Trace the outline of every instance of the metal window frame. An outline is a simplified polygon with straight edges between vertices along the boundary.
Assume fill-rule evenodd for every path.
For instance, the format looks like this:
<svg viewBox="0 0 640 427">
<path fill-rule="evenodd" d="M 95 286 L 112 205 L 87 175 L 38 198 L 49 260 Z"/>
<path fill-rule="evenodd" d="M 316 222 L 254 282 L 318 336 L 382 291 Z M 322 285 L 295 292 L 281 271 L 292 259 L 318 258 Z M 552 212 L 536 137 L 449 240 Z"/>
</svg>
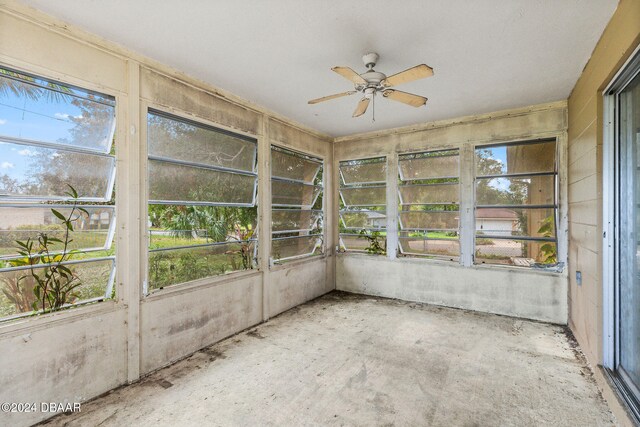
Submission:
<svg viewBox="0 0 640 427">
<path fill-rule="evenodd" d="M 347 183 L 342 172 L 342 168 L 341 167 L 343 163 L 345 164 L 351 162 L 364 162 L 371 161 L 372 164 L 382 163 L 386 164 L 384 165 L 385 171 L 387 168 L 387 156 L 378 156 L 374 157 L 362 158 L 346 160 L 342 160 L 338 162 L 338 171 L 340 178 L 339 189 L 343 187 L 348 188 L 354 186 L 375 186 L 383 183 L 386 188 L 386 175 L 382 181 L 358 182 Z M 353 165 L 346 165 L 349 166 L 355 166 Z"/>
<path fill-rule="evenodd" d="M 387 183 L 389 164 L 389 155 L 387 155 L 351 159 L 338 161 L 338 172 L 339 176 L 338 191 L 339 199 L 344 208 L 341 210 L 338 203 L 338 223 L 342 222 L 342 212 L 348 211 L 352 208 L 384 207 L 385 217 L 387 214 Z M 351 167 L 350 163 L 371 161 L 371 163 L 384 163 L 385 175 L 383 181 L 355 183 L 346 183 L 343 176 L 341 167 L 344 163 Z M 385 189 L 385 204 L 347 204 L 341 190 L 358 189 L 366 189 L 368 188 L 381 188 Z M 363 250 L 353 249 L 347 248 L 343 241 L 342 236 L 361 236 L 360 234 L 350 233 L 338 233 L 338 242 L 336 250 L 346 252 L 367 252 Z M 385 221 L 385 226 L 381 228 L 361 228 L 345 227 L 348 231 L 358 229 L 367 231 L 368 233 L 375 232 L 384 232 L 385 247 L 387 243 L 387 224 Z"/>
<path fill-rule="evenodd" d="M 110 172 L 107 178 L 107 185 L 103 197 L 79 197 L 77 200 L 81 202 L 107 202 L 111 201 L 114 185 L 115 187 L 116 160 L 114 155 L 104 153 L 93 150 L 89 150 L 70 146 L 39 141 L 23 140 L 22 139 L 0 136 L 0 142 L 30 147 L 36 147 L 79 154 L 90 156 L 105 158 L 110 160 Z M 27 195 L 21 196 L 11 195 L 0 193 L 0 203 L 4 200 L 11 201 L 63 201 L 76 200 L 66 196 Z"/>
<path fill-rule="evenodd" d="M 94 302 L 103 301 L 111 298 L 116 275 L 116 261 L 115 256 L 110 256 L 108 257 L 102 257 L 78 260 L 71 260 L 60 263 L 60 265 L 73 265 L 93 263 L 107 261 L 111 261 L 111 266 L 109 276 L 105 285 L 105 290 L 104 295 L 100 297 L 96 297 L 72 303 L 65 304 L 61 309 L 82 305 Z M 35 312 L 31 311 L 0 318 L 0 323 L 20 318 L 32 316 Z M 29 270 L 33 267 L 28 265 L 26 266 L 0 268 L 0 274 L 9 272 Z M 34 264 L 33 268 L 44 268 L 52 264 Z M 38 313 L 43 313 L 39 309 Z"/>
<path fill-rule="evenodd" d="M 319 190 L 313 199 L 311 203 L 307 205 L 280 203 L 274 203 L 273 201 L 274 195 L 273 190 L 271 195 L 272 197 L 272 207 L 280 208 L 298 208 L 310 210 L 314 206 L 318 199 L 320 195 L 324 193 L 324 186 L 320 185 L 308 184 L 304 182 L 287 179 L 272 177 L 270 182 L 280 182 L 289 184 L 300 185 L 308 187 L 313 187 L 314 191 Z"/>
<path fill-rule="evenodd" d="M 621 203 L 618 160 L 619 152 L 619 95 L 636 76 L 640 74 L 640 46 L 638 46 L 602 92 L 603 100 L 603 209 L 602 261 L 603 265 L 602 274 L 603 292 L 602 296 L 603 334 L 602 338 L 603 352 L 603 367 L 615 386 L 614 390 L 620 395 L 630 414 L 640 425 L 640 396 L 629 389 L 629 382 L 625 380 L 624 370 L 620 369 L 620 270 L 618 264 L 620 257 L 620 229 L 618 223 Z"/>
<path fill-rule="evenodd" d="M 360 210 L 342 209 L 338 211 L 339 222 L 340 221 L 345 229 L 350 230 L 363 230 L 361 229 L 372 231 L 370 230 L 377 231 L 384 230 L 385 232 L 387 227 L 385 220 L 385 225 L 381 227 L 351 227 L 347 226 L 345 220 L 344 222 L 343 214 L 356 213 L 364 213 L 364 211 Z M 370 211 L 379 213 L 384 214 L 386 220 L 386 211 Z M 373 207 L 376 205 L 368 205 L 365 207 Z M 356 207 L 353 204 L 352 207 Z"/>
<path fill-rule="evenodd" d="M 475 254 L 478 246 L 476 242 L 478 238 L 505 239 L 509 240 L 538 241 L 553 242 L 558 249 L 559 200 L 559 174 L 560 146 L 558 137 L 551 138 L 541 138 L 537 139 L 474 145 L 472 148 L 473 156 L 473 241 L 472 264 L 477 265 Z M 480 208 L 496 208 L 515 209 L 519 208 L 530 209 L 545 208 L 554 210 L 554 225 L 555 235 L 552 240 L 544 240 L 548 238 L 533 238 L 529 236 L 518 236 L 518 239 L 513 236 L 501 236 L 477 235 L 477 230 L 475 230 L 476 216 L 476 210 Z M 554 142 L 555 146 L 554 172 L 540 172 L 482 175 L 477 174 L 478 161 L 477 150 L 489 148 L 519 146 L 540 144 Z M 554 204 L 532 205 L 477 205 L 477 184 L 479 180 L 497 179 L 504 178 L 521 178 L 534 177 L 537 176 L 553 176 L 553 196 Z M 528 267 L 511 266 L 511 267 L 528 268 L 532 267 Z"/>
<path fill-rule="evenodd" d="M 257 167 L 258 155 L 258 140 L 252 136 L 218 127 L 200 120 L 185 117 L 185 113 L 167 112 L 160 109 L 165 107 L 158 105 L 159 109 L 144 102 L 142 106 L 144 113 L 140 115 L 148 129 L 149 116 L 153 115 L 183 123 L 229 136 L 242 140 L 251 142 L 255 145 L 251 171 L 197 163 L 172 159 L 161 156 L 149 155 L 149 131 L 145 133 L 146 137 L 144 142 L 146 149 L 145 163 L 146 167 L 146 187 L 145 192 L 147 196 L 145 212 L 148 216 L 148 205 L 211 206 L 245 208 L 257 207 L 258 175 Z M 148 164 L 150 160 L 163 161 L 188 167 L 197 168 L 238 175 L 254 177 L 251 203 L 226 203 L 199 201 L 182 201 L 156 200 L 148 198 L 150 181 Z M 194 245 L 149 249 L 151 232 L 146 226 L 144 231 L 148 234 L 145 261 L 145 270 L 143 274 L 142 295 L 146 297 L 159 289 L 149 290 L 149 254 L 155 252 L 222 245 L 231 243 L 258 242 L 257 237 L 251 239 L 216 242 Z M 255 268 L 255 260 L 257 255 L 258 245 L 254 244 L 252 268 Z M 170 285 L 171 287 L 185 285 L 191 282 L 184 282 Z M 258 226 L 256 226 L 253 236 L 258 236 Z"/>
<path fill-rule="evenodd" d="M 361 207 L 386 206 L 386 202 L 383 204 L 373 204 L 369 203 L 365 204 L 346 204 L 342 191 L 345 190 L 369 189 L 374 188 L 380 188 L 385 189 L 388 187 L 385 185 L 375 185 L 363 186 L 344 186 L 339 189 L 339 195 L 342 202 L 346 209 L 348 209 L 351 207 Z M 386 192 L 385 194 L 385 201 L 386 199 Z"/>
<path fill-rule="evenodd" d="M 177 246 L 158 248 L 148 249 L 148 253 L 158 252 L 178 250 L 185 249 L 194 249 L 210 247 L 227 245 L 228 244 L 241 244 L 246 243 L 257 242 L 257 238 L 254 239 L 240 240 L 225 241 L 221 242 L 216 242 L 200 244 Z"/>
<path fill-rule="evenodd" d="M 106 177 L 106 187 L 104 197 L 80 197 L 76 199 L 66 196 L 26 196 L 0 195 L 0 204 L 4 207 L 35 208 L 69 208 L 74 206 L 59 203 L 74 200 L 81 202 L 111 202 L 115 185 L 116 171 L 116 156 L 109 154 L 112 150 L 117 118 L 117 110 L 116 97 L 92 90 L 82 88 L 78 86 L 20 71 L 0 65 L 0 69 L 33 78 L 34 82 L 28 81 L 18 77 L 4 74 L 0 76 L 46 90 L 108 106 L 113 108 L 113 118 L 107 138 L 108 146 L 104 149 L 97 149 L 52 142 L 5 136 L 0 136 L 0 141 L 28 147 L 35 147 L 110 159 L 110 171 Z M 69 260 L 59 264 L 64 265 L 75 265 L 111 261 L 109 276 L 105 285 L 105 291 L 103 296 L 66 304 L 62 308 L 83 305 L 111 298 L 116 275 L 116 260 L 115 256 L 89 258 L 80 260 Z M 115 234 L 116 224 L 116 203 L 109 205 L 90 206 L 85 205 L 81 206 L 106 208 L 113 211 L 104 248 L 84 248 L 77 251 L 87 253 L 110 249 Z M 50 264 L 36 264 L 31 265 L 3 268 L 0 272 L 28 270 L 32 268 L 44 268 Z M 29 312 L 1 318 L 0 322 L 31 316 L 34 312 Z M 68 93 L 47 86 L 42 82 L 48 82 L 69 88 L 74 93 Z M 59 255 L 64 251 L 52 251 L 51 255 Z M 37 203 L 50 201 L 59 202 L 52 204 Z M 95 95 L 98 99 L 83 95 Z"/>
<path fill-rule="evenodd" d="M 238 207 L 252 207 L 256 206 L 257 198 L 257 184 L 258 180 L 257 173 L 247 172 L 246 171 L 240 172 L 232 171 L 217 167 L 199 165 L 191 163 L 172 160 L 164 158 L 153 158 L 149 155 L 147 160 L 162 163 L 181 166 L 193 169 L 200 169 L 213 172 L 226 173 L 232 175 L 237 175 L 253 177 L 253 184 L 252 199 L 250 203 L 217 202 L 178 200 L 164 200 L 148 199 L 148 204 L 169 205 L 182 205 L 205 206 Z M 150 168 L 147 167 L 148 184 L 146 185 L 149 187 L 151 183 L 150 174 Z"/>
<path fill-rule="evenodd" d="M 321 169 L 324 173 L 324 162 L 323 160 L 304 153 L 293 150 L 286 148 L 281 147 L 272 144 L 270 149 L 277 152 L 294 157 L 297 157 L 309 162 L 318 164 L 318 168 L 315 173 L 311 181 L 307 181 L 291 178 L 278 176 L 273 174 L 273 162 L 270 163 L 270 176 L 272 180 L 287 181 L 293 182 L 297 182 L 310 185 L 316 185 L 314 183 Z M 321 187 L 324 187 L 324 176 L 323 179 Z"/>
<path fill-rule="evenodd" d="M 86 209 L 97 208 L 112 211 L 110 222 L 106 235 L 105 245 L 101 247 L 96 247 L 75 249 L 75 251 L 86 253 L 107 250 L 111 248 L 115 236 L 116 224 L 116 212 L 115 205 L 78 205 L 77 207 Z M 33 208 L 56 209 L 69 209 L 74 207 L 74 205 L 68 204 L 67 205 L 61 204 L 10 204 L 0 203 L 0 211 L 1 213 L 3 208 L 33 209 Z M 0 260 L 10 260 L 22 257 L 18 255 L 0 255 Z M 70 253 L 71 249 L 66 252 L 62 251 L 51 251 L 50 254 L 54 255 Z M 36 257 L 37 255 L 32 256 Z"/>
<path fill-rule="evenodd" d="M 301 238 L 306 238 L 318 235 L 319 239 L 311 253 L 295 255 L 290 257 L 279 258 L 276 261 L 272 256 L 269 265 L 278 264 L 287 261 L 315 256 L 318 248 L 320 249 L 320 254 L 325 253 L 326 231 L 324 228 L 325 208 L 325 202 L 321 209 L 313 209 L 313 208 L 321 194 L 324 197 L 325 186 L 324 188 L 326 170 L 324 159 L 317 157 L 286 147 L 270 144 L 270 154 L 273 151 L 300 158 L 318 164 L 318 168 L 311 182 L 289 178 L 274 176 L 272 167 L 270 167 L 270 183 L 277 182 L 285 182 L 291 184 L 311 186 L 319 190 L 310 205 L 294 205 L 273 203 L 273 191 L 271 191 L 271 207 L 272 212 L 277 211 L 304 211 L 320 213 L 313 226 L 321 222 L 323 224 L 321 233 L 311 234 L 312 228 L 273 231 L 271 229 L 271 243 L 270 252 L 273 252 L 273 242 L 286 239 Z M 297 236 L 277 237 L 279 234 L 296 233 L 310 233 L 305 235 Z M 314 184 L 319 172 L 322 173 L 321 182 L 319 185 Z"/>
<path fill-rule="evenodd" d="M 461 151 L 459 147 L 454 148 L 433 150 L 410 153 L 403 153 L 398 155 L 398 183 L 397 190 L 399 206 L 457 206 L 458 209 L 454 211 L 438 210 L 430 211 L 423 211 L 426 213 L 458 213 L 459 216 L 462 202 L 462 186 L 460 181 L 461 161 Z M 445 176 L 439 176 L 426 178 L 406 179 L 403 175 L 400 165 L 402 161 L 426 158 L 440 158 L 443 157 L 458 157 L 458 162 L 457 175 Z M 410 187 L 430 187 L 442 186 L 445 185 L 454 185 L 458 186 L 458 199 L 456 203 L 446 202 L 414 203 L 405 203 L 402 196 L 401 188 Z M 404 251 L 401 244 L 401 240 L 409 238 L 408 236 L 402 236 L 398 235 L 398 251 L 401 255 L 425 258 L 430 258 L 452 260 L 461 262 L 461 252 L 462 252 L 460 236 L 461 221 L 458 218 L 458 226 L 456 229 L 420 228 L 405 228 L 402 223 L 402 214 L 409 211 L 402 211 L 401 208 L 398 212 L 399 233 L 406 232 L 423 232 L 427 233 L 431 231 L 457 232 L 458 236 L 456 239 L 448 239 L 428 237 L 419 237 L 414 239 L 426 241 L 435 241 L 439 240 L 446 241 L 453 240 L 458 243 L 458 254 L 451 256 L 439 254 L 429 254 Z M 415 184 L 416 181 L 424 181 L 437 180 L 440 179 L 454 179 L 457 181 L 451 182 L 420 184 Z M 428 156 L 433 153 L 450 153 L 446 154 Z"/>
<path fill-rule="evenodd" d="M 424 151 L 398 154 L 398 166 L 399 182 L 408 183 L 415 181 L 420 181 L 440 179 L 458 179 L 457 183 L 460 184 L 460 167 L 461 169 L 460 161 L 461 159 L 460 150 L 457 146 L 456 148 L 435 150 L 431 151 Z M 458 157 L 458 164 L 457 175 L 447 176 L 441 176 L 425 178 L 406 179 L 403 175 L 400 163 L 404 161 L 414 160 L 418 160 L 426 158 L 443 158 L 446 157 Z M 450 154 L 446 154 L 431 156 L 427 155 L 432 153 L 452 153 Z M 413 185 L 411 184 L 399 184 L 399 186 L 404 185 Z M 425 155 L 422 157 L 417 157 L 417 156 Z"/>
<path fill-rule="evenodd" d="M 273 242 L 278 241 L 282 241 L 294 239 L 302 239 L 304 238 L 309 239 L 314 237 L 317 239 L 315 244 L 311 252 L 307 253 L 300 254 L 288 257 L 282 257 L 277 259 L 273 259 L 273 263 L 279 263 L 283 261 L 297 259 L 314 256 L 316 254 L 316 250 L 320 247 L 320 253 L 324 253 L 324 234 L 309 234 L 307 235 L 298 236 L 276 237 L 272 236 L 271 241 L 271 252 L 273 252 Z"/>
<path fill-rule="evenodd" d="M 311 214 L 316 213 L 320 214 L 312 224 L 312 228 L 291 229 L 285 230 L 281 230 L 273 231 L 273 225 L 272 226 L 272 234 L 279 234 L 299 232 L 309 232 L 315 229 L 317 227 L 313 227 L 319 222 L 323 220 L 324 215 L 324 211 L 321 209 L 308 209 L 300 208 L 302 209 L 286 208 L 277 208 L 271 210 L 273 211 L 296 212 L 310 212 Z M 273 224 L 273 219 L 271 223 Z"/>
<path fill-rule="evenodd" d="M 418 257 L 422 258 L 431 259 L 436 259 L 450 261 L 456 261 L 460 262 L 461 255 L 459 254 L 462 252 L 461 243 L 459 234 L 458 237 L 454 239 L 432 238 L 423 238 L 417 237 L 412 239 L 418 240 L 427 241 L 450 241 L 457 242 L 458 248 L 458 254 L 456 255 L 433 254 L 412 252 L 408 251 L 404 251 L 401 244 L 401 240 L 406 239 L 410 239 L 413 237 L 398 236 L 398 250 L 401 255 L 406 256 Z"/>
<path fill-rule="evenodd" d="M 0 70 L 11 72 L 16 74 L 33 78 L 34 82 L 29 81 L 18 77 L 0 73 L 0 77 L 2 77 L 51 91 L 60 93 L 64 95 L 88 100 L 102 104 L 115 107 L 116 103 L 115 97 L 96 91 L 82 88 L 78 86 L 43 77 L 27 72 L 17 70 L 3 65 L 4 66 L 0 66 Z M 54 88 L 49 87 L 39 82 L 47 82 L 66 87 L 73 90 L 81 92 L 80 94 L 76 93 L 67 93 Z M 81 93 L 97 96 L 101 98 L 101 100 L 93 99 L 82 95 Z"/>
<path fill-rule="evenodd" d="M 478 144 L 473 147 L 474 160 L 473 165 L 474 178 L 484 178 L 492 175 L 477 175 L 477 157 L 476 153 L 477 149 L 494 148 L 512 146 L 517 146 L 541 144 L 554 142 L 556 146 L 556 158 L 554 164 L 554 171 L 552 172 L 547 171 L 543 172 L 531 172 L 508 174 L 499 174 L 495 177 L 502 177 L 506 176 L 524 174 L 524 175 L 547 174 L 553 173 L 554 174 L 558 174 L 559 168 L 559 153 L 558 148 L 559 142 L 557 137 L 544 137 L 546 138 L 529 139 L 514 141 L 503 142 L 483 144 Z"/>
</svg>

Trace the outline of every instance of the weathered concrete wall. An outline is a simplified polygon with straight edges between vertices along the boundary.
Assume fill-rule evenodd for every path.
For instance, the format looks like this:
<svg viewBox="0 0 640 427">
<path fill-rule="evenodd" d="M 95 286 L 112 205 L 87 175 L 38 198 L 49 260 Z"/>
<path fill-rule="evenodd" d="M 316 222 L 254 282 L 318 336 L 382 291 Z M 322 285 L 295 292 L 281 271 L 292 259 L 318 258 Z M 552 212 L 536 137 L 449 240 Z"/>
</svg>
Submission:
<svg viewBox="0 0 640 427">
<path fill-rule="evenodd" d="M 167 289 L 165 293 L 155 294 L 143 300 L 140 311 L 141 349 L 140 353 L 142 373 L 147 373 L 186 356 L 214 342 L 261 322 L 262 318 L 262 272 L 251 272 L 248 276 L 207 285 L 203 284 Z"/>
<path fill-rule="evenodd" d="M 603 362 L 603 259 L 602 255 L 603 215 L 603 150 L 604 116 L 602 92 L 632 53 L 640 42 L 640 2 L 633 0 L 621 0 L 583 72 L 577 82 L 568 100 L 569 124 L 568 134 L 569 216 L 570 239 L 569 252 L 570 279 L 569 296 L 569 324 L 592 367 Z M 619 420 L 626 420 L 626 413 L 621 407 L 607 382 L 599 373 L 596 377 L 603 392 Z M 575 279 L 576 271 L 582 271 L 582 285 L 578 286 Z"/>
<path fill-rule="evenodd" d="M 460 263 L 417 258 L 395 258 L 397 223 L 393 214 L 388 214 L 387 243 L 389 249 L 387 257 L 362 255 L 347 253 L 337 257 L 336 288 L 348 291 L 444 305 L 566 324 L 567 320 L 567 273 L 550 273 L 512 267 L 481 265 L 473 266 L 474 232 L 473 208 L 461 210 L 461 243 L 466 243 L 460 255 Z M 558 143 L 559 190 L 558 260 L 567 261 L 566 142 L 567 116 L 566 103 L 558 102 L 508 111 L 457 119 L 388 131 L 336 139 L 333 161 L 345 160 L 381 156 L 388 157 L 387 213 L 394 212 L 398 200 L 396 185 L 392 183 L 397 155 L 401 153 L 452 148 L 460 149 L 460 174 L 461 196 L 468 207 L 473 205 L 474 147 L 492 143 L 553 138 Z"/>
<path fill-rule="evenodd" d="M 413 258 L 399 258 L 395 260 L 363 254 L 344 254 L 337 257 L 338 290 L 400 299 L 525 318 L 566 325 L 567 317 L 567 295 L 566 278 L 558 274 L 523 271 L 516 268 L 495 268 L 480 266 L 468 268 L 445 261 L 429 261 Z"/>
<path fill-rule="evenodd" d="M 302 263 L 296 265 L 296 260 L 293 265 L 282 266 L 275 267 L 271 272 L 271 281 L 269 290 L 270 312 L 270 316 L 275 316 L 291 308 L 320 296 L 334 289 L 333 283 L 327 280 L 326 276 L 329 262 L 333 263 L 334 257 L 328 258 L 321 258 L 319 257 L 314 260 Z"/>
<path fill-rule="evenodd" d="M 116 300 L 57 313 L 0 324 L 0 402 L 75 402 L 84 401 L 145 374 L 334 288 L 334 259 L 331 249 L 334 243 L 331 233 L 326 236 L 327 255 L 271 268 L 269 264 L 271 207 L 269 155 L 271 143 L 322 157 L 325 161 L 325 186 L 328 193 L 333 187 L 333 152 L 330 138 L 291 122 L 287 119 L 217 88 L 211 86 L 15 2 L 0 1 L 0 65 L 24 71 L 115 96 L 117 120 L 117 252 Z M 147 269 L 146 190 L 146 113 L 149 106 L 254 137 L 258 140 L 259 206 L 259 269 L 205 279 L 161 290 L 148 296 L 141 295 Z M 43 420 L 53 414 L 36 412 L 0 419 L 0 424 L 20 426 Z M 325 197 L 325 210 L 334 211 L 333 198 Z M 324 225 L 331 230 L 333 218 L 328 217 Z"/>
<path fill-rule="evenodd" d="M 1 413 L 0 424 L 8 426 L 26 426 L 53 415 L 40 412 L 40 402 L 70 403 L 84 401 L 127 382 L 125 308 L 120 304 L 109 302 L 48 315 L 46 319 L 31 319 L 4 325 L 0 329 L 0 402 L 37 403 L 37 411 L 28 413 Z"/>
</svg>

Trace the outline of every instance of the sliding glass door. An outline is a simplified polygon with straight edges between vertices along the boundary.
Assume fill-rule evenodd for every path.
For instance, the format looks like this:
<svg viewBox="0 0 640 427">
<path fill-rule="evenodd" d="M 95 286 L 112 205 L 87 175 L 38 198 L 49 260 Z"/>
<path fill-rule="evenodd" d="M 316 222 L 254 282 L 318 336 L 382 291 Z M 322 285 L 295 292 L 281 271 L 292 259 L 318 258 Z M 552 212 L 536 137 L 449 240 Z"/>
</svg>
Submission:
<svg viewBox="0 0 640 427">
<path fill-rule="evenodd" d="M 620 240 L 619 259 L 620 263 L 619 298 L 619 358 L 618 369 L 636 396 L 640 398 L 640 228 L 640 74 L 636 76 L 618 96 L 619 116 L 619 134 L 620 148 L 619 152 L 620 176 Z"/>
<path fill-rule="evenodd" d="M 632 61 L 630 67 L 624 72 L 625 78 L 612 95 L 615 100 L 615 125 L 616 153 L 615 157 L 617 182 L 615 226 L 617 240 L 615 262 L 616 277 L 615 294 L 615 336 L 613 373 L 631 407 L 637 412 L 640 408 L 640 226 L 640 61 Z"/>
</svg>

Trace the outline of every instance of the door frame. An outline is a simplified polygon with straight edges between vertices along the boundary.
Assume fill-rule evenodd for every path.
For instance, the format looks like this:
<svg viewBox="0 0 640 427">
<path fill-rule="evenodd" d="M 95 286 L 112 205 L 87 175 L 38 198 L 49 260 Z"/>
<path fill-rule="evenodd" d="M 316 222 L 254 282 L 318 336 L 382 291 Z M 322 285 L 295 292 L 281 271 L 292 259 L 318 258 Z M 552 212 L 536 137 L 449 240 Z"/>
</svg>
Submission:
<svg viewBox="0 0 640 427">
<path fill-rule="evenodd" d="M 602 225 L 602 276 L 603 290 L 602 299 L 603 328 L 602 341 L 603 357 L 602 364 L 616 385 L 617 391 L 627 404 L 630 411 L 640 421 L 640 407 L 637 400 L 627 387 L 616 370 L 619 364 L 619 334 L 620 320 L 618 316 L 619 310 L 619 286 L 620 274 L 617 262 L 620 258 L 619 247 L 619 235 L 620 231 L 617 225 L 620 209 L 618 193 L 620 189 L 618 164 L 619 144 L 618 95 L 640 72 L 640 46 L 638 46 L 630 57 L 616 74 L 602 93 L 603 99 L 603 165 L 602 172 L 603 186 Z"/>
</svg>

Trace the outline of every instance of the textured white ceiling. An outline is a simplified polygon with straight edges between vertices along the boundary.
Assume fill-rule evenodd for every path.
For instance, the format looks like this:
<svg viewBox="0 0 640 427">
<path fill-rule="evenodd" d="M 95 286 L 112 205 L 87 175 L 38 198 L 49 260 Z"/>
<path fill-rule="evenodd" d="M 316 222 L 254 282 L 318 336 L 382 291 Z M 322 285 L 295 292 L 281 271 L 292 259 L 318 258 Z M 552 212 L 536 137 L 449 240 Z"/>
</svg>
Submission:
<svg viewBox="0 0 640 427">
<path fill-rule="evenodd" d="M 173 67 L 330 135 L 339 136 L 559 100 L 567 98 L 616 6 L 618 0 L 403 0 L 302 1 L 298 0 L 189 1 L 171 0 L 25 0 L 27 4 Z M 350 83 L 329 70 L 334 65 L 349 66 L 359 72 L 365 71 L 360 56 L 369 51 L 377 51 L 381 57 L 376 69 L 389 75 L 423 62 L 434 68 L 436 76 L 397 87 L 429 98 L 427 106 L 418 109 L 385 99 L 377 98 L 375 123 L 371 118 L 371 111 L 359 118 L 350 117 L 358 100 L 357 95 L 308 106 L 306 100 L 352 89 Z"/>
</svg>

